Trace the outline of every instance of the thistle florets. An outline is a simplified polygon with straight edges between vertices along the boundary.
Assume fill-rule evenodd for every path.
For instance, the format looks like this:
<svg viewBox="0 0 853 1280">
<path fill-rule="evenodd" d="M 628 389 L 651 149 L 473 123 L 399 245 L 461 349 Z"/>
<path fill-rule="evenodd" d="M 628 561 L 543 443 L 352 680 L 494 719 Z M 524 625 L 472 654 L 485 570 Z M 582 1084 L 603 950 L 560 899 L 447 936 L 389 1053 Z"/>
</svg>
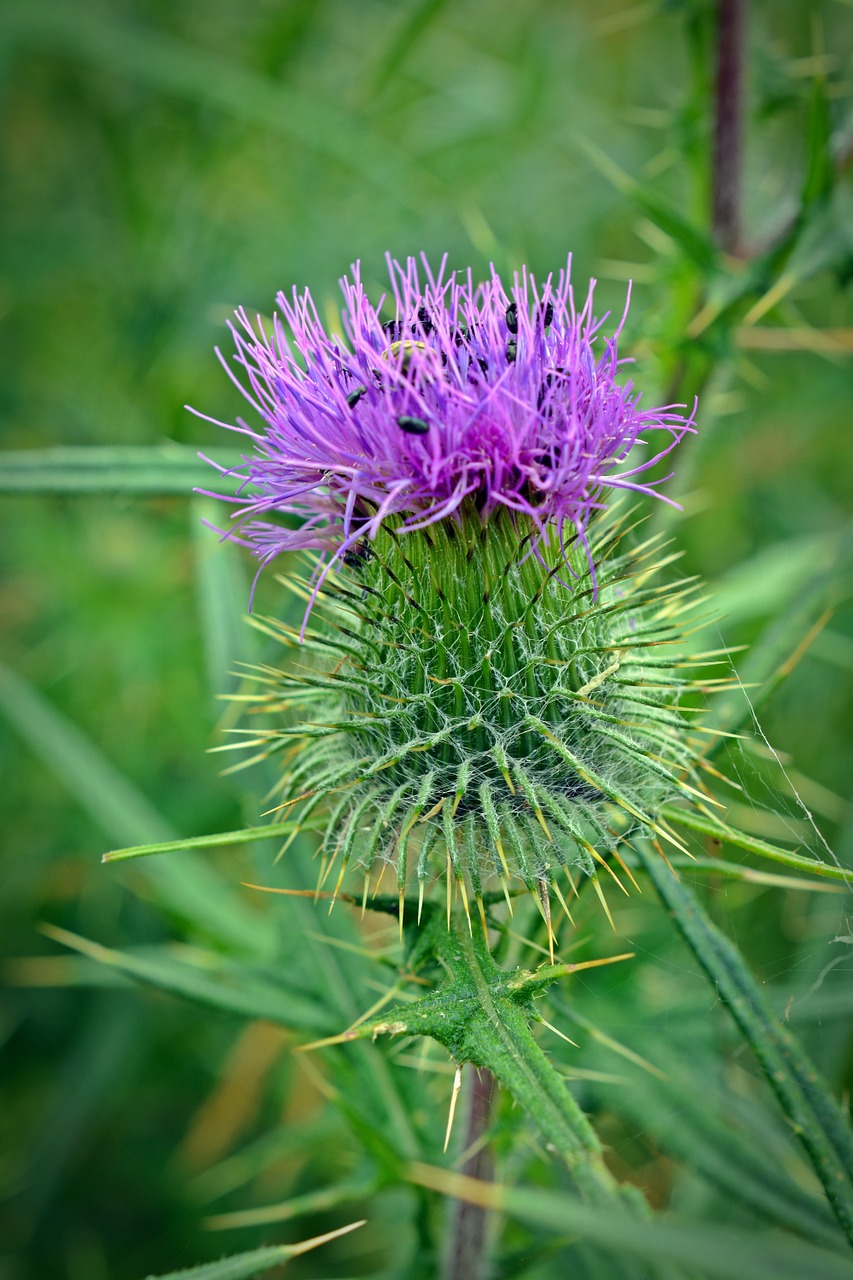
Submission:
<svg viewBox="0 0 853 1280">
<path fill-rule="evenodd" d="M 353 281 L 343 279 L 345 337 L 325 333 L 310 294 L 279 295 L 271 334 L 240 311 L 232 328 L 246 387 L 237 383 L 264 422 L 262 431 L 240 420 L 234 428 L 251 442 L 237 473 L 248 498 L 237 512 L 235 531 L 265 563 L 286 549 L 315 548 L 332 564 L 365 538 L 372 539 L 389 519 L 400 532 L 425 527 L 455 516 L 472 503 L 485 524 L 500 510 L 525 516 L 532 549 L 551 531 L 580 537 L 610 490 L 657 494 L 663 478 L 644 478 L 694 426 L 674 405 L 643 410 L 616 349 L 622 324 L 607 338 L 592 311 L 594 281 L 578 309 L 567 268 L 541 287 L 525 271 L 507 291 L 497 274 L 475 287 L 470 275 L 433 276 L 426 263 L 423 288 L 413 258 L 404 267 L 389 259 L 396 318 L 382 323 L 381 309 L 366 298 L 356 264 Z M 266 518 L 284 513 L 300 517 L 296 529 Z M 647 448 L 651 433 L 662 437 L 660 445 Z M 646 454 L 627 461 L 635 444 Z"/>
</svg>

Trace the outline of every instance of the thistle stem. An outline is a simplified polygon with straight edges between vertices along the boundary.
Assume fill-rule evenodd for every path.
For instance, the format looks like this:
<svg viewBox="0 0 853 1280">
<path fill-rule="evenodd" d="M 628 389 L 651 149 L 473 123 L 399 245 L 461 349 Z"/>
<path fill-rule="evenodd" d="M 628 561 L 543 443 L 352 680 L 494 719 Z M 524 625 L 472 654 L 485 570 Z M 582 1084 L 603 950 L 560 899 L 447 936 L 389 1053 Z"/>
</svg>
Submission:
<svg viewBox="0 0 853 1280">
<path fill-rule="evenodd" d="M 743 72 L 743 57 L 747 0 L 718 0 L 714 102 L 715 113 L 712 182 L 712 229 L 718 247 L 729 253 L 738 253 L 741 234 L 740 218 L 743 102 L 744 95 Z"/>
<path fill-rule="evenodd" d="M 465 926 L 457 924 L 455 940 L 473 977 L 481 1007 L 488 1015 L 494 1034 L 488 1045 L 484 1045 L 479 1065 L 487 1068 L 513 1095 L 546 1137 L 549 1147 L 560 1155 L 568 1167 L 580 1192 L 589 1203 L 610 1205 L 627 1194 L 607 1168 L 597 1135 L 570 1092 L 564 1080 L 539 1046 L 529 1026 L 530 1011 L 518 1005 L 502 1001 L 499 1008 L 493 997 L 494 963 L 483 938 L 475 931 L 470 934 Z"/>
<path fill-rule="evenodd" d="M 487 1210 L 465 1201 L 455 1201 L 451 1207 L 452 1220 L 445 1272 L 445 1280 L 483 1280 L 487 1273 Z M 495 1078 L 489 1070 L 469 1068 L 468 1075 L 471 1082 L 463 1150 L 470 1153 L 460 1169 L 463 1174 L 484 1181 L 492 1181 L 494 1172 L 494 1158 L 490 1145 L 484 1140 L 491 1121 L 493 1099 L 496 1086 Z"/>
</svg>

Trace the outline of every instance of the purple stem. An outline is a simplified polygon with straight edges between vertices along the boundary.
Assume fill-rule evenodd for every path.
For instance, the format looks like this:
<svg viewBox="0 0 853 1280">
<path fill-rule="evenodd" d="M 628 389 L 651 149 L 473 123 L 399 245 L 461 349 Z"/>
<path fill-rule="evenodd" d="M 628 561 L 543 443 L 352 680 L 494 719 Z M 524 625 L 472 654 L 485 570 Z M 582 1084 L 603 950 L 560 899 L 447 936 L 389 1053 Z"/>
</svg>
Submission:
<svg viewBox="0 0 853 1280">
<path fill-rule="evenodd" d="M 747 0 L 718 0 L 717 21 L 714 140 L 712 182 L 712 230 L 717 245 L 727 253 L 739 252 L 741 233 L 740 217 L 744 90 L 743 77 Z"/>
<path fill-rule="evenodd" d="M 486 1246 L 487 1210 L 464 1201 L 457 1201 L 454 1206 L 444 1280 L 483 1280 L 486 1274 L 487 1254 Z M 495 1077 L 488 1070 L 468 1068 L 473 1077 L 468 1109 L 464 1146 L 466 1150 L 477 1144 L 476 1149 L 462 1167 L 461 1172 L 468 1176 L 491 1182 L 494 1172 L 494 1160 L 490 1145 L 481 1141 L 491 1122 L 493 1099 L 496 1087 Z"/>
</svg>

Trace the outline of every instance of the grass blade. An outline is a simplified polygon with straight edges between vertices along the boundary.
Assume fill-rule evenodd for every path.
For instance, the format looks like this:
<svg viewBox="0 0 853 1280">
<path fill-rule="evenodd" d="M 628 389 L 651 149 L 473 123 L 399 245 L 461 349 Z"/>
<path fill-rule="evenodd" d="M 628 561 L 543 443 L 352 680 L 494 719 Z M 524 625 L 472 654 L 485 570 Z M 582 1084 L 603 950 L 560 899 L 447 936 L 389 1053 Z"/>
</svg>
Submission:
<svg viewBox="0 0 853 1280">
<path fill-rule="evenodd" d="M 846 1244 L 830 1208 L 817 1189 L 811 1190 L 809 1176 L 787 1148 L 787 1133 L 782 1146 L 777 1117 L 751 1099 L 747 1102 L 717 1084 L 717 1063 L 712 1055 L 705 1056 L 692 1037 L 688 1048 L 678 1054 L 662 1051 L 659 1040 L 652 1045 L 640 1040 L 639 1048 L 654 1052 L 656 1065 L 665 1067 L 666 1078 L 662 1081 L 648 1073 L 633 1073 L 630 1088 L 593 1087 L 601 1108 L 612 1107 L 695 1172 L 727 1200 L 729 1207 L 750 1208 L 758 1219 L 794 1231 L 810 1242 L 844 1250 Z M 577 1015 L 561 1001 L 556 1007 L 570 1019 Z"/>
<path fill-rule="evenodd" d="M 393 38 L 388 48 L 382 57 L 373 78 L 370 94 L 371 98 L 378 96 L 388 83 L 392 76 L 399 75 L 404 62 L 434 19 L 439 15 L 448 0 L 419 0 L 408 16 L 401 29 Z"/>
<path fill-rule="evenodd" d="M 740 562 L 709 584 L 709 594 L 716 617 L 725 620 L 726 631 L 730 634 L 732 626 L 747 620 L 773 617 L 786 607 L 806 589 L 817 573 L 831 569 L 837 552 L 837 538 L 833 535 L 820 535 L 783 540 L 762 548 L 754 555 Z M 718 624 L 713 623 L 713 632 L 718 631 Z"/>
<path fill-rule="evenodd" d="M 639 182 L 617 165 L 611 158 L 586 136 L 576 135 L 574 141 L 599 173 L 603 176 L 619 191 L 634 202 L 645 215 L 684 251 L 685 255 L 701 270 L 710 272 L 715 267 L 716 253 L 714 245 L 702 228 L 688 221 L 676 206 L 660 194 L 656 188 Z"/>
</svg>

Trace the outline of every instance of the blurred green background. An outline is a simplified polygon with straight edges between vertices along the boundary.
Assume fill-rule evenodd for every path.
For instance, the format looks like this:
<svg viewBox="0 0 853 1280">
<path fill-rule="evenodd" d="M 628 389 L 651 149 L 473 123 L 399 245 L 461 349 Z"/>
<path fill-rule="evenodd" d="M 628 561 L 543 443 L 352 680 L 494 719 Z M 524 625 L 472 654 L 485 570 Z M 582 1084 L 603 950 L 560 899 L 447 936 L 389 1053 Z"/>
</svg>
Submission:
<svg viewBox="0 0 853 1280">
<path fill-rule="evenodd" d="M 227 421 L 242 410 L 213 353 L 237 304 L 269 315 L 276 289 L 308 285 L 322 307 L 337 307 L 337 279 L 355 258 L 377 294 L 384 287 L 384 253 L 448 255 L 453 267 L 558 270 L 571 250 L 576 281 L 599 278 L 599 309 L 622 309 L 626 280 L 635 280 L 627 343 L 648 402 L 701 392 L 700 437 L 683 446 L 676 482 L 685 510 L 675 529 L 688 568 L 718 583 L 726 642 L 756 641 L 780 612 L 804 609 L 804 630 L 830 606 L 834 614 L 760 717 L 802 799 L 841 858 L 853 859 L 850 795 L 853 690 L 851 366 L 853 8 L 840 0 L 752 5 L 748 45 L 743 262 L 707 256 L 714 6 L 702 0 L 666 3 L 448 0 L 125 0 L 14 4 L 0 3 L 0 419 L 5 450 L 178 443 L 217 454 L 232 442 L 184 410 L 186 402 Z M 99 866 L 101 852 L 117 844 L 242 827 L 259 819 L 260 778 L 222 777 L 210 756 L 233 663 L 248 652 L 242 621 L 251 567 L 202 527 L 202 502 L 187 496 L 23 492 L 64 487 L 56 459 L 2 499 L 3 677 L 0 686 L 4 885 L 0 908 L 9 982 L 0 1014 L 4 1069 L 0 1275 L 5 1280 L 128 1280 L 272 1240 L 300 1238 L 357 1216 L 348 1211 L 220 1234 L 202 1226 L 205 1214 L 272 1202 L 323 1186 L 338 1170 L 342 1131 L 323 1112 L 324 1083 L 283 1052 L 282 1033 L 158 994 L 96 981 L 38 928 L 45 921 L 110 946 L 150 946 L 195 932 L 180 875 Z M 836 1087 L 853 1086 L 849 990 L 847 899 L 720 882 L 708 890 L 719 920 L 779 996 L 818 988 L 801 1029 Z M 678 1201 L 711 1218 L 738 1220 L 737 1196 L 690 1167 L 690 1142 L 673 1136 L 606 1092 L 592 1046 L 584 1102 L 600 1118 L 618 1166 L 664 1204 Z M 636 1048 L 677 1004 L 707 1010 L 707 994 L 659 919 L 632 902 L 620 929 L 643 941 L 638 976 L 585 983 L 580 1006 Z M 293 1264 L 292 1275 L 376 1274 L 412 1246 L 389 1192 L 370 1233 Z M 250 921 L 269 919 L 238 881 L 272 875 L 267 858 L 223 852 L 209 857 Z M 818 845 L 778 766 L 751 757 L 750 770 L 804 847 Z M 257 1154 L 244 1177 L 220 1164 L 284 1119 L 310 1125 L 303 1146 Z M 695 317 L 759 258 L 764 264 L 732 311 L 698 326 Z M 519 1235 L 515 1274 L 550 1276 L 547 1248 Z M 448 1082 L 442 1075 L 422 1124 L 440 1146 Z M 805 229 L 792 258 L 775 265 L 764 253 L 799 220 Z M 613 945 L 600 914 L 587 904 L 586 936 L 593 951 Z M 736 1060 L 724 1080 L 745 1103 L 759 1087 Z M 741 805 L 756 834 L 780 835 L 762 809 Z M 277 584 L 266 577 L 259 609 L 282 610 Z M 791 277 L 775 302 L 765 294 L 787 269 Z M 698 1035 L 689 1017 L 672 1035 Z M 377 997 L 365 988 L 355 1011 Z"/>
</svg>

